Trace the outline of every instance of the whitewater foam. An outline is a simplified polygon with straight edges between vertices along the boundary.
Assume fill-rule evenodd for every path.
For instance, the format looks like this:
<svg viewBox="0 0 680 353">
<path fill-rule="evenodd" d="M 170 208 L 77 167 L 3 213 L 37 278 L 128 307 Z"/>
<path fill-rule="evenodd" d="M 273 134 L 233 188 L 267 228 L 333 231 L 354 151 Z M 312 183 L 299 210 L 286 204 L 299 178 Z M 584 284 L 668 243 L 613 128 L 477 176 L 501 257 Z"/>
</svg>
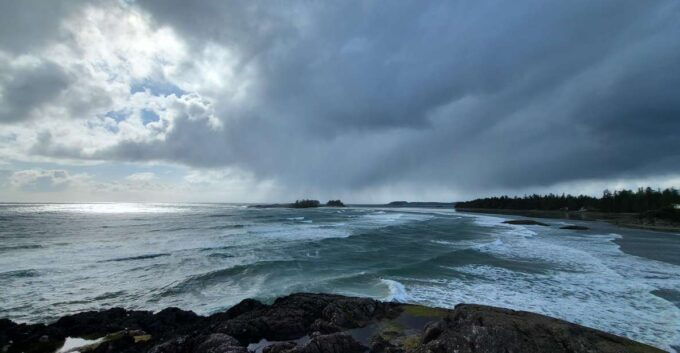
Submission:
<svg viewBox="0 0 680 353">
<path fill-rule="evenodd" d="M 381 282 L 387 286 L 389 292 L 387 296 L 383 297 L 385 301 L 392 301 L 406 303 L 413 299 L 407 294 L 406 287 L 401 283 L 397 281 L 388 279 L 380 279 Z"/>
<path fill-rule="evenodd" d="M 520 262 L 550 265 L 546 271 L 529 272 L 490 265 L 470 264 L 451 268 L 454 279 L 430 282 L 419 281 L 407 282 L 411 300 L 425 304 L 450 307 L 463 302 L 493 305 L 538 312 L 619 334 L 669 350 L 680 341 L 680 309 L 672 303 L 656 296 L 652 292 L 661 288 L 680 291 L 680 267 L 623 253 L 613 241 L 622 236 L 616 233 L 583 235 L 559 230 L 546 229 L 542 232 L 528 232 L 520 226 L 506 227 L 502 218 L 482 216 L 475 220 L 475 224 L 495 229 L 496 240 L 474 246 L 475 250 L 491 254 L 496 257 Z M 473 277 L 459 277 L 460 272 Z M 465 278 L 475 278 L 474 282 Z"/>
<path fill-rule="evenodd" d="M 434 218 L 435 216 L 431 214 L 390 211 L 379 211 L 366 214 L 361 217 L 356 221 L 355 225 L 360 226 L 385 226 L 405 224 L 409 222 L 422 221 L 428 220 Z"/>
<path fill-rule="evenodd" d="M 252 225 L 247 227 L 247 233 L 260 237 L 275 238 L 292 241 L 294 240 L 336 238 L 342 238 L 347 237 L 357 232 L 391 226 L 402 225 L 411 222 L 428 220 L 433 218 L 433 215 L 425 214 L 416 214 L 388 211 L 367 211 L 365 209 L 363 214 L 347 216 L 344 221 L 326 222 L 313 222 L 315 221 L 302 216 L 294 217 L 287 217 L 286 220 L 294 222 L 276 223 L 265 225 Z"/>
</svg>

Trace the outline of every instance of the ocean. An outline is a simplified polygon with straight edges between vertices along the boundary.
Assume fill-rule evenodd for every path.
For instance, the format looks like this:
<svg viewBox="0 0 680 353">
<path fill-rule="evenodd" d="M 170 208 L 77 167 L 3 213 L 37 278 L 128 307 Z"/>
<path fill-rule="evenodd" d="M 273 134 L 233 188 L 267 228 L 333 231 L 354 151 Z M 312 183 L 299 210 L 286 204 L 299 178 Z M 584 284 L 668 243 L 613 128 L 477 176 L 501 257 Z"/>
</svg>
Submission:
<svg viewBox="0 0 680 353">
<path fill-rule="evenodd" d="M 669 350 L 680 345 L 680 235 L 623 229 L 597 222 L 581 223 L 592 228 L 590 232 L 558 229 L 565 220 L 548 220 L 550 227 L 509 225 L 502 222 L 513 217 L 458 213 L 451 209 L 349 207 L 308 209 L 258 208 L 229 204 L 137 204 L 103 203 L 95 204 L 0 204 L 0 317 L 22 322 L 48 322 L 66 314 L 119 306 L 131 309 L 158 310 L 171 305 L 204 314 L 223 310 L 248 297 L 267 301 L 292 292 L 325 292 L 445 307 L 463 303 L 478 303 L 537 312 L 600 329 Z"/>
</svg>

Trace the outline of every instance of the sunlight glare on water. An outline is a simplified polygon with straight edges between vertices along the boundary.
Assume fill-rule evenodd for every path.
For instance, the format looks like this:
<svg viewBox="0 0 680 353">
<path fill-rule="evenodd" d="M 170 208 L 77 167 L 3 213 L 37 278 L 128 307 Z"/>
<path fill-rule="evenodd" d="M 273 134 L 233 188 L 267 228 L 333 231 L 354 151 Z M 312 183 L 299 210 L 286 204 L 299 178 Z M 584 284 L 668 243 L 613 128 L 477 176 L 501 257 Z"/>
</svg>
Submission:
<svg viewBox="0 0 680 353">
<path fill-rule="evenodd" d="M 15 212 L 25 213 L 42 212 L 68 212 L 79 213 L 102 214 L 148 213 L 175 213 L 183 211 L 181 207 L 175 207 L 175 204 L 159 204 L 137 203 L 75 203 L 73 204 L 28 204 L 24 205 L 10 204 L 0 204 L 0 206 L 10 206 L 15 205 L 10 209 Z"/>
</svg>

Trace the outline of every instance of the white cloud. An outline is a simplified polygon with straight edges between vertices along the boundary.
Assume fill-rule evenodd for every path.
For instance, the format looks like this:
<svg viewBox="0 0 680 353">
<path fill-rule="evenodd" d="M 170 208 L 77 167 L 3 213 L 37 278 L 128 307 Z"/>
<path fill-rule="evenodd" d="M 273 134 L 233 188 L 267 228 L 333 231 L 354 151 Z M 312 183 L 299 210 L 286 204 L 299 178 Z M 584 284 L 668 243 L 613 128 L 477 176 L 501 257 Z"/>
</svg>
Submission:
<svg viewBox="0 0 680 353">
<path fill-rule="evenodd" d="M 189 121 L 206 129 L 220 129 L 221 123 L 215 114 L 213 100 L 191 91 L 216 75 L 208 70 L 209 64 L 199 63 L 190 67 L 203 67 L 190 83 L 183 70 L 192 59 L 183 43 L 169 27 L 154 27 L 149 14 L 124 4 L 111 3 L 106 6 L 86 6 L 64 18 L 59 28 L 66 40 L 50 43 L 25 55 L 0 51 L 0 62 L 11 68 L 0 75 L 0 121 L 5 120 L 15 124 L 4 126 L 0 136 L 0 159 L 30 161 L 79 163 L 83 160 L 107 160 L 118 158 L 106 151 L 122 143 L 147 143 L 164 140 L 169 132 L 173 131 L 178 121 Z M 29 79 L 34 88 L 24 93 L 15 89 Z M 154 92 L 159 86 L 166 86 L 166 92 Z M 59 85 L 58 90 L 40 83 Z M 11 91 L 17 94 L 11 95 L 4 92 Z"/>
<path fill-rule="evenodd" d="M 141 172 L 139 173 L 135 173 L 127 176 L 125 179 L 130 181 L 137 182 L 149 182 L 157 179 L 157 177 L 155 173 L 151 172 Z"/>
<path fill-rule="evenodd" d="M 62 191 L 67 188 L 83 184 L 88 182 L 91 178 L 86 174 L 70 175 L 66 170 L 49 170 L 34 169 L 30 170 L 15 171 L 9 178 L 11 187 L 22 190 L 32 192 L 47 192 Z"/>
</svg>

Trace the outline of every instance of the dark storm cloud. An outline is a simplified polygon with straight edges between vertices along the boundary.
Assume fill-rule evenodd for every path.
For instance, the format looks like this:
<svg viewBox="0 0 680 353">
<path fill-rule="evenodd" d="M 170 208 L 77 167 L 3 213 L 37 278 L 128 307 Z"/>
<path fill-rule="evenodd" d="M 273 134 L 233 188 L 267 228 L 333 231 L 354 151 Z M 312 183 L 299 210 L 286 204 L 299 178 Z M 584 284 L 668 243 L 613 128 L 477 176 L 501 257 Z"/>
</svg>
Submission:
<svg viewBox="0 0 680 353">
<path fill-rule="evenodd" d="M 0 0 L 0 49 L 6 50 L 17 53 L 24 54 L 29 50 L 38 48 L 52 40 L 60 38 L 61 33 L 59 29 L 62 19 L 83 5 L 84 1 L 76 0 L 23 0 L 19 1 L 9 0 Z"/>
<path fill-rule="evenodd" d="M 0 78 L 0 87 L 2 91 L 0 98 L 0 123 L 8 123 L 20 121 L 28 118 L 31 111 L 52 100 L 64 89 L 68 86 L 71 80 L 68 75 L 60 66 L 52 62 L 42 62 L 35 65 L 15 69 Z"/>
<path fill-rule="evenodd" d="M 31 0 L 20 1 L 0 0 L 0 123 L 14 123 L 37 117 L 31 113 L 57 98 L 59 94 L 75 81 L 58 62 L 49 57 L 44 57 L 40 51 L 48 45 L 57 42 L 62 42 L 70 39 L 62 30 L 63 20 L 80 9 L 87 2 L 78 0 L 55 0 L 51 1 Z M 88 2 L 94 5 L 97 1 Z"/>
<path fill-rule="evenodd" d="M 134 160 L 166 160 L 201 167 L 239 166 L 264 178 L 275 178 L 285 185 L 310 185 L 325 189 L 353 189 L 402 183 L 430 185 L 474 192 L 488 187 L 515 188 L 550 185 L 570 180 L 652 176 L 680 172 L 680 5 L 678 1 L 449 1 L 351 2 L 153 1 L 139 0 L 134 5 L 148 12 L 158 27 L 170 27 L 190 44 L 196 55 L 213 44 L 227 49 L 236 59 L 234 80 L 249 79 L 245 101 L 216 91 L 200 92 L 213 99 L 222 129 L 211 129 L 205 121 L 180 117 L 164 141 L 123 143 L 97 154 L 92 158 Z M 46 144 L 42 154 L 50 154 Z"/>
</svg>

